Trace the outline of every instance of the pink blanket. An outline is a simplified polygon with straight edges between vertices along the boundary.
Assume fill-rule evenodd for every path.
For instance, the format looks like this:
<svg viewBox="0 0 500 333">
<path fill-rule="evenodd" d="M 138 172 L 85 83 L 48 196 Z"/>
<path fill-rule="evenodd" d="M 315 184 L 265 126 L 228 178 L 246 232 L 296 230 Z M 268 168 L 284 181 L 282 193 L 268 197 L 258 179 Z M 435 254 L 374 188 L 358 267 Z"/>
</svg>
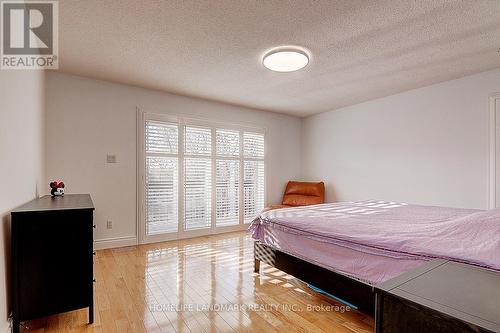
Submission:
<svg viewBox="0 0 500 333">
<path fill-rule="evenodd" d="M 263 237 L 265 228 L 275 228 L 292 233 L 369 253 L 393 257 L 400 256 L 417 259 L 442 258 L 476 265 L 500 271 L 500 209 L 487 211 L 411 205 L 391 202 L 373 201 L 364 201 L 360 202 L 345 202 L 274 210 L 263 213 L 254 220 L 249 229 L 255 239 L 267 243 Z"/>
</svg>

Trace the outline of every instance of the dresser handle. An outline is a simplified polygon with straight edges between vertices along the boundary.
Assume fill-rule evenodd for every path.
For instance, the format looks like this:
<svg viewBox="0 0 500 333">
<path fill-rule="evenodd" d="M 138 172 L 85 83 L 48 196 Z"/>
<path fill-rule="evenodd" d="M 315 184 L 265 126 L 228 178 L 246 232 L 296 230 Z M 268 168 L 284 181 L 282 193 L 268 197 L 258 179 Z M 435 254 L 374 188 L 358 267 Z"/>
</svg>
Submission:
<svg viewBox="0 0 500 333">
<path fill-rule="evenodd" d="M 95 250 L 93 253 L 94 257 L 96 254 Z"/>
<path fill-rule="evenodd" d="M 94 223 L 93 228 L 96 228 L 96 225 Z"/>
</svg>

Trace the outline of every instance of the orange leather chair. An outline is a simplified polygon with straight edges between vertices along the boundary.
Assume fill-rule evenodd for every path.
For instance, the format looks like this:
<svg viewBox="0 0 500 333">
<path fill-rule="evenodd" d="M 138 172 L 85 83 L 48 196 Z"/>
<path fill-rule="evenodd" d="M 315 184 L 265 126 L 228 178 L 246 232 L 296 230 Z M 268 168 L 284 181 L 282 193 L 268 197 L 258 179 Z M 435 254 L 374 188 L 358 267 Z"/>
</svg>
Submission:
<svg viewBox="0 0 500 333">
<path fill-rule="evenodd" d="M 324 203 L 325 191 L 325 187 L 323 182 L 307 182 L 289 181 L 286 188 L 281 205 L 272 205 L 265 208 L 264 211 L 267 211 L 273 209 L 301 206 L 320 204 Z"/>
</svg>

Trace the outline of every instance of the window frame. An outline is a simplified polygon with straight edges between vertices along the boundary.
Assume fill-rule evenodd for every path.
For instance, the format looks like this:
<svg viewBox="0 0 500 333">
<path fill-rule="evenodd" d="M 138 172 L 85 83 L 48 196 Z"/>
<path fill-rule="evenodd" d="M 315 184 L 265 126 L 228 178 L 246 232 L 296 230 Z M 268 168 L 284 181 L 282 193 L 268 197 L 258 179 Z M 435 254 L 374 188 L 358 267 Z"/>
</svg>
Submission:
<svg viewBox="0 0 500 333">
<path fill-rule="evenodd" d="M 264 205 L 268 202 L 267 198 L 268 178 L 268 154 L 267 129 L 263 127 L 256 127 L 243 124 L 238 124 L 215 120 L 206 120 L 180 115 L 144 111 L 137 108 L 137 211 L 137 237 L 140 244 L 188 238 L 248 229 L 248 224 L 244 220 L 244 162 L 252 160 L 264 161 Z M 177 232 L 147 235 L 146 230 L 145 197 L 146 188 L 145 180 L 146 162 L 145 139 L 145 127 L 146 121 L 160 121 L 177 123 L 178 127 L 178 210 L 178 228 Z M 184 230 L 184 176 L 185 157 L 191 156 L 184 153 L 185 126 L 211 128 L 211 155 L 206 157 L 211 159 L 211 222 L 209 228 L 189 230 Z M 218 160 L 239 160 L 239 224 L 223 226 L 216 226 L 216 162 Z M 239 147 L 240 151 L 239 156 L 218 155 L 216 148 L 216 129 L 238 130 L 240 137 Z M 243 154 L 243 132 L 258 133 L 264 135 L 264 158 L 245 158 Z"/>
</svg>

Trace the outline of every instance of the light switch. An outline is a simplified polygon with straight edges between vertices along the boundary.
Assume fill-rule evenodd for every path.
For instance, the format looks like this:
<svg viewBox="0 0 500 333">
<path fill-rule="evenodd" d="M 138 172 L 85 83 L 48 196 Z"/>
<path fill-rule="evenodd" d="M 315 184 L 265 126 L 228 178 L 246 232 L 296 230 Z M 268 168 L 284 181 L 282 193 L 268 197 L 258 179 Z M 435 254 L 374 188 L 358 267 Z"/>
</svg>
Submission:
<svg viewBox="0 0 500 333">
<path fill-rule="evenodd" d="M 107 155 L 107 163 L 117 163 L 117 160 L 116 155 L 108 154 Z"/>
</svg>

